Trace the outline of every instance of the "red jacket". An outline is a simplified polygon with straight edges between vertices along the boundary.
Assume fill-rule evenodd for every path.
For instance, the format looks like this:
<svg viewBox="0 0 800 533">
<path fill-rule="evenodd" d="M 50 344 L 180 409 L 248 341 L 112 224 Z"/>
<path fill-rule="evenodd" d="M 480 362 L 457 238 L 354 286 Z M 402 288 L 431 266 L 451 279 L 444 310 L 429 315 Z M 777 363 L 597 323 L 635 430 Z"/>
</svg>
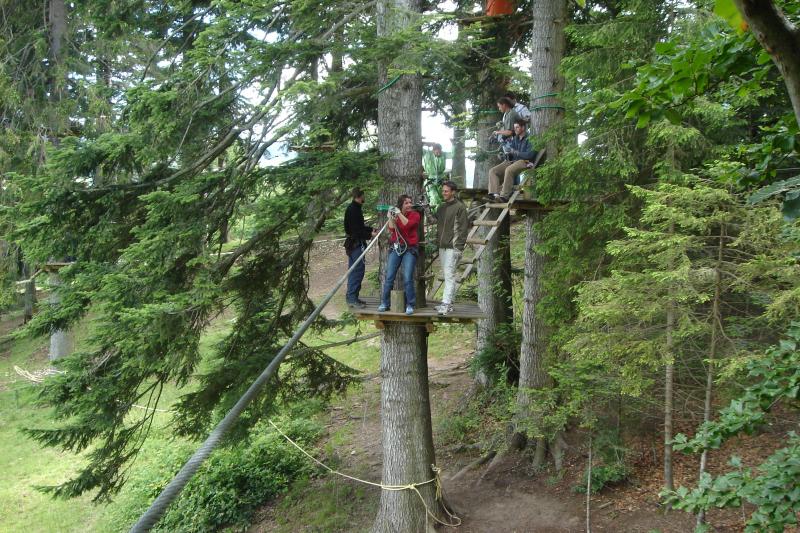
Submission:
<svg viewBox="0 0 800 533">
<path fill-rule="evenodd" d="M 392 243 L 398 241 L 397 234 L 397 228 L 399 230 L 400 234 L 405 240 L 408 246 L 417 246 L 419 241 L 417 231 L 420 220 L 420 214 L 415 210 L 411 210 L 408 214 L 404 214 L 408 220 L 407 224 L 403 225 L 399 218 L 395 219 L 396 229 L 390 229 L 390 242 Z"/>
</svg>

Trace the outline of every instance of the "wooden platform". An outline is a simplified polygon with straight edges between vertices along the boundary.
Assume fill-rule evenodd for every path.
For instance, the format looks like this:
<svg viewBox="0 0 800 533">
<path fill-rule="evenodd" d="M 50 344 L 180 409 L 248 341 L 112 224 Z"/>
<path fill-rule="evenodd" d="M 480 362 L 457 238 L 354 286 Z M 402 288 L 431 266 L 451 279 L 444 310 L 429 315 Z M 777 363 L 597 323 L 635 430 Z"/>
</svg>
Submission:
<svg viewBox="0 0 800 533">
<path fill-rule="evenodd" d="M 439 315 L 434 308 L 442 302 L 429 300 L 426 306 L 415 309 L 414 315 L 407 315 L 403 313 L 385 312 L 378 312 L 379 297 L 362 296 L 362 300 L 367 303 L 367 307 L 362 309 L 354 307 L 347 308 L 358 320 L 373 320 L 377 323 L 390 322 L 402 322 L 425 323 L 439 322 L 460 323 L 469 323 L 486 317 L 475 302 L 455 302 L 453 312 L 447 315 Z M 380 329 L 382 325 L 376 324 Z"/>
<path fill-rule="evenodd" d="M 523 195 L 519 195 L 512 204 L 507 206 L 513 210 L 549 210 L 549 208 L 536 200 L 524 198 Z M 467 200 L 473 202 L 485 202 L 484 198 L 488 193 L 488 189 L 477 188 L 459 189 L 459 195 L 462 201 Z M 501 208 L 507 204 L 491 204 L 490 207 L 496 207 Z"/>
</svg>

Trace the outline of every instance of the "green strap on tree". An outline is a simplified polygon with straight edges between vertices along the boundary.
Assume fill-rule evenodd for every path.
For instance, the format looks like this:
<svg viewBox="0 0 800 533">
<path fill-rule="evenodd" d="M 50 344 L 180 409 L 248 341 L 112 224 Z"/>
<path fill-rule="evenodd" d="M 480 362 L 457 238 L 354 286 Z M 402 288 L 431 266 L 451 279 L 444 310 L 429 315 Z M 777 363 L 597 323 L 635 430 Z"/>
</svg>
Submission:
<svg viewBox="0 0 800 533">
<path fill-rule="evenodd" d="M 385 85 L 378 90 L 375 94 L 377 95 L 386 90 L 395 84 L 403 75 L 404 74 L 399 74 Z"/>
</svg>

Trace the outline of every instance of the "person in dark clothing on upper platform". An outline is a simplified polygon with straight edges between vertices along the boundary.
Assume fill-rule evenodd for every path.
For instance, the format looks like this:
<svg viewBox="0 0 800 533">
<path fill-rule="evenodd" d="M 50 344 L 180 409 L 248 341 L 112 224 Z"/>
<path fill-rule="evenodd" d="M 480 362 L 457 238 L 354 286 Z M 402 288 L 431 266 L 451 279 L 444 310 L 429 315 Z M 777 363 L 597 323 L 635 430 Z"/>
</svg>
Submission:
<svg viewBox="0 0 800 533">
<path fill-rule="evenodd" d="M 507 160 L 491 168 L 489 172 L 488 198 L 490 201 L 506 203 L 511 196 L 515 179 L 521 172 L 527 168 L 528 163 L 536 158 L 537 152 L 532 149 L 527 133 L 527 123 L 521 119 L 517 119 L 514 124 L 515 135 L 504 148 Z"/>
<path fill-rule="evenodd" d="M 344 222 L 344 228 L 346 235 L 344 246 L 348 259 L 348 270 L 356 262 L 365 249 L 368 241 L 376 235 L 376 230 L 365 224 L 362 208 L 365 198 L 364 191 L 358 188 L 354 188 L 352 196 L 352 201 L 345 211 Z M 359 299 L 359 295 L 365 271 L 365 259 L 362 259 L 354 269 L 348 274 L 346 301 L 348 305 L 360 308 L 366 307 L 365 302 Z"/>
</svg>

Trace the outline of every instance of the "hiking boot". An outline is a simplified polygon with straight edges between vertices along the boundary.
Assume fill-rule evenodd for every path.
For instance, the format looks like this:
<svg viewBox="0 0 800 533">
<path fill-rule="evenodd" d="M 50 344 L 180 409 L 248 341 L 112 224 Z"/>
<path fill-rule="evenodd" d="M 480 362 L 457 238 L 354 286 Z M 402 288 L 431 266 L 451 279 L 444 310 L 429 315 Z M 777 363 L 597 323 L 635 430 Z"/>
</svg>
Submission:
<svg viewBox="0 0 800 533">
<path fill-rule="evenodd" d="M 413 315 L 414 311 L 414 308 L 411 306 L 407 306 L 405 310 L 405 314 L 408 315 Z"/>
<path fill-rule="evenodd" d="M 504 196 L 497 196 L 497 199 L 498 203 L 508 203 L 509 198 Z"/>
<path fill-rule="evenodd" d="M 347 304 L 348 306 L 357 308 L 362 309 L 366 307 L 366 303 L 360 300 L 355 300 L 357 301 L 349 302 Z"/>
<path fill-rule="evenodd" d="M 365 306 L 367 305 L 367 302 L 363 301 L 365 300 L 357 299 L 357 303 L 362 305 Z"/>
<path fill-rule="evenodd" d="M 495 193 L 488 193 L 483 199 L 489 202 L 496 202 L 498 195 Z"/>
<path fill-rule="evenodd" d="M 388 311 L 390 305 L 384 304 L 383 303 L 379 305 L 377 309 L 378 312 L 384 312 Z"/>
</svg>

